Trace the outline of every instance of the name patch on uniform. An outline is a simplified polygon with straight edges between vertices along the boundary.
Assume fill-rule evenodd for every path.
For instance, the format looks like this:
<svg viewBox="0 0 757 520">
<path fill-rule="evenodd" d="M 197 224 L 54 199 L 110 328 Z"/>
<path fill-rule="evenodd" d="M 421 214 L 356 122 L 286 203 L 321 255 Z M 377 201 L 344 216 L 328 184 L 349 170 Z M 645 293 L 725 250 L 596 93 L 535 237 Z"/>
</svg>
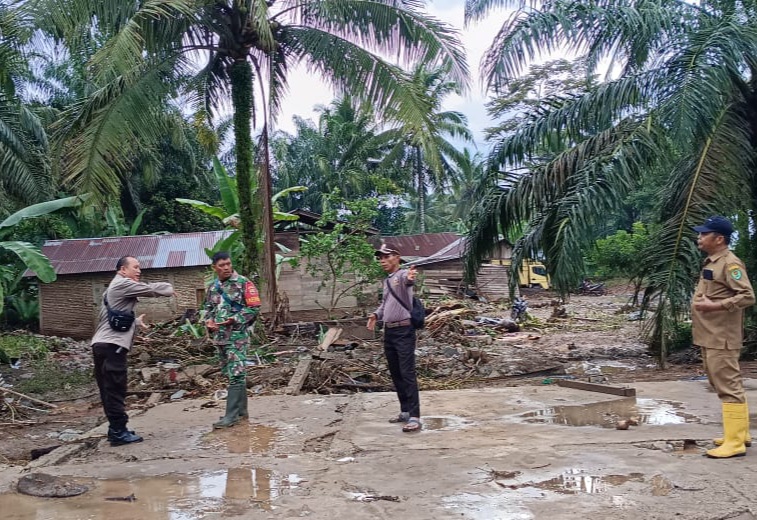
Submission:
<svg viewBox="0 0 757 520">
<path fill-rule="evenodd" d="M 728 270 L 732 278 L 737 281 L 741 279 L 743 275 L 742 272 L 741 268 L 742 267 L 737 264 L 733 264 L 729 266 L 728 265 Z"/>
</svg>

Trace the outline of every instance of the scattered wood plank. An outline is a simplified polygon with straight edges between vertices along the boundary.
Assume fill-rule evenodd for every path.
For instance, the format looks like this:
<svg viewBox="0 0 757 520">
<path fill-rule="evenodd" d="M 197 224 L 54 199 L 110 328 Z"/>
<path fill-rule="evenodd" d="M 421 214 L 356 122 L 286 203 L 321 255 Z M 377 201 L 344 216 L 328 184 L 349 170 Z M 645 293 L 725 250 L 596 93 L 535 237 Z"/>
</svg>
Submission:
<svg viewBox="0 0 757 520">
<path fill-rule="evenodd" d="M 54 404 L 46 402 L 15 391 L 9 389 L 4 387 L 0 387 L 0 392 L 10 394 L 18 397 L 23 398 L 35 403 L 52 408 L 58 408 L 58 406 Z"/>
<path fill-rule="evenodd" d="M 146 406 L 150 407 L 155 406 L 160 402 L 163 396 L 164 395 L 160 392 L 153 392 L 148 399 L 146 403 Z"/>
<path fill-rule="evenodd" d="M 630 397 L 636 396 L 636 392 L 635 388 L 624 387 L 620 387 L 580 381 L 557 379 L 557 384 L 558 386 L 582 390 L 609 394 Z"/>
<path fill-rule="evenodd" d="M 313 359 L 309 357 L 300 360 L 291 379 L 286 389 L 285 393 L 289 395 L 297 395 L 300 391 L 309 374 L 310 366 L 313 360 Z"/>
<path fill-rule="evenodd" d="M 335 327 L 330 327 L 324 336 L 323 340 L 317 348 L 322 351 L 327 351 L 328 347 L 335 341 L 339 338 L 344 329 Z"/>
</svg>

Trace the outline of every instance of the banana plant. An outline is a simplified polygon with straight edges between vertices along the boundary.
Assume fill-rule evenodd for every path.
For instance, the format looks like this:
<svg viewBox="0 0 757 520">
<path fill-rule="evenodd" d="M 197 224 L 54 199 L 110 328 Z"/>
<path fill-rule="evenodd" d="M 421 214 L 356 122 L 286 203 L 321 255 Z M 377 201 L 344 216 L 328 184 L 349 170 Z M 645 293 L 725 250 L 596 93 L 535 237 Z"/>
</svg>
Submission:
<svg viewBox="0 0 757 520">
<path fill-rule="evenodd" d="M 228 175 L 225 168 L 215 156 L 213 162 L 213 169 L 220 190 L 221 200 L 221 206 L 214 206 L 205 202 L 191 199 L 178 198 L 174 199 L 180 203 L 189 205 L 207 214 L 220 219 L 225 225 L 236 229 L 229 236 L 216 243 L 212 249 L 206 249 L 206 254 L 211 257 L 216 251 L 229 251 L 236 259 L 242 251 L 242 237 L 238 226 L 240 221 L 239 212 L 239 201 L 237 193 L 236 179 Z M 273 209 L 273 218 L 274 222 L 298 220 L 298 216 L 280 211 L 277 202 L 282 198 L 292 193 L 305 191 L 309 188 L 302 186 L 294 186 L 278 192 L 271 197 L 271 205 Z M 290 260 L 286 257 L 276 254 L 277 278 L 282 263 Z M 275 244 L 282 253 L 291 252 L 281 244 Z M 252 188 L 253 194 L 257 189 L 253 184 Z"/>
<path fill-rule="evenodd" d="M 34 272 L 43 283 L 49 283 L 56 280 L 56 273 L 48 258 L 43 254 L 39 248 L 27 242 L 19 241 L 0 241 L 0 248 L 10 251 L 17 255 L 26 268 Z M 61 209 L 77 207 L 88 199 L 90 195 L 83 195 L 54 200 L 31 205 L 11 215 L 0 223 L 0 239 L 7 235 L 15 225 L 26 219 L 47 215 Z M 4 286 L 0 283 L 0 313 L 2 313 L 4 305 Z"/>
<path fill-rule="evenodd" d="M 105 215 L 108 226 L 115 236 L 135 236 L 137 233 L 142 223 L 143 217 L 147 210 L 147 208 L 142 209 L 130 226 L 128 226 L 121 211 L 113 206 L 108 206 Z"/>
</svg>

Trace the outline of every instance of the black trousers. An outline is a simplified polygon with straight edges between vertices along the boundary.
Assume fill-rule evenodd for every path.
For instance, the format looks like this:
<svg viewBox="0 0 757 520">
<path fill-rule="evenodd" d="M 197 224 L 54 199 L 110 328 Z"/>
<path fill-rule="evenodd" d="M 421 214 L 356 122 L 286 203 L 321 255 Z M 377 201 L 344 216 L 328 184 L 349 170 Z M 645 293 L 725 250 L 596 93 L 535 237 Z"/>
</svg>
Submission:
<svg viewBox="0 0 757 520">
<path fill-rule="evenodd" d="M 117 353 L 118 345 L 107 343 L 94 343 L 92 347 L 94 362 L 95 377 L 97 382 L 104 411 L 113 430 L 124 430 L 129 419 L 125 409 L 125 401 L 127 389 L 127 350 L 123 348 Z"/>
<path fill-rule="evenodd" d="M 415 349 L 416 343 L 416 332 L 412 326 L 384 328 L 384 350 L 392 380 L 396 389 L 402 412 L 407 412 L 412 417 L 420 417 L 420 405 L 416 369 Z"/>
</svg>

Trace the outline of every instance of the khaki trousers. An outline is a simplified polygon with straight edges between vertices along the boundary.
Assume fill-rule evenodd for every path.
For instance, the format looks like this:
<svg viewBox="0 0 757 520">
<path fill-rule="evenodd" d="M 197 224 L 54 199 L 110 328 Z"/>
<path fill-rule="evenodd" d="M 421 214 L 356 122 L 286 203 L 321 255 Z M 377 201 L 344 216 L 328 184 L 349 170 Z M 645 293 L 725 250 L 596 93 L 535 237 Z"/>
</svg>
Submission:
<svg viewBox="0 0 757 520">
<path fill-rule="evenodd" d="M 740 349 L 717 349 L 701 347 L 703 364 L 709 381 L 722 402 L 731 403 L 742 403 L 746 402 L 745 396 L 739 364 Z"/>
</svg>

